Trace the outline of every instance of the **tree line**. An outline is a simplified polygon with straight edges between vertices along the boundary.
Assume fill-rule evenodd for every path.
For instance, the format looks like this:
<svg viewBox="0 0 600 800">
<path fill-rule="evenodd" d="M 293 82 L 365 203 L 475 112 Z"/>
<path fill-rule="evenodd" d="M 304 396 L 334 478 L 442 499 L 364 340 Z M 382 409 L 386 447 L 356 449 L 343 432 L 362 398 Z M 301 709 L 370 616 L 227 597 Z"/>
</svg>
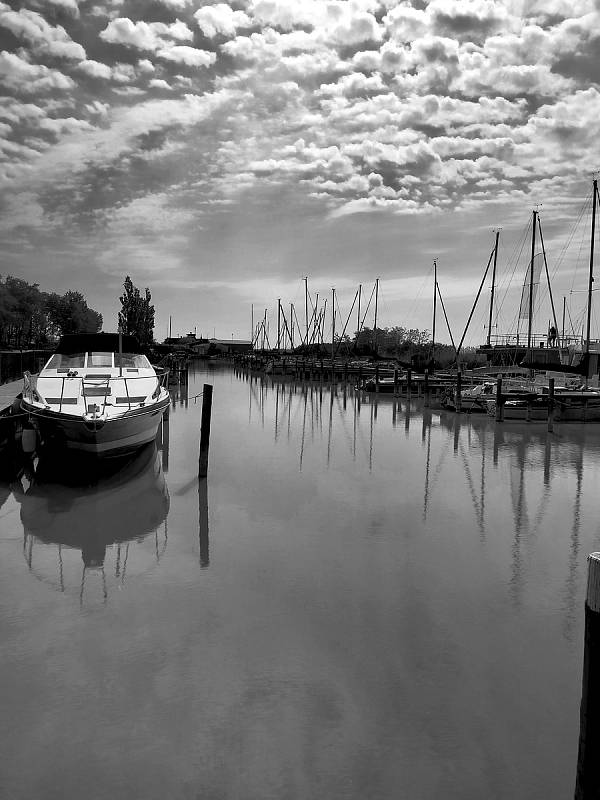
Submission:
<svg viewBox="0 0 600 800">
<path fill-rule="evenodd" d="M 7 274 L 3 279 L 0 275 L 0 346 L 7 348 L 25 349 L 42 347 L 55 340 L 61 335 L 68 333 L 98 332 L 102 327 L 103 322 L 102 315 L 89 307 L 82 293 L 77 291 L 68 291 L 63 295 L 53 292 L 42 292 L 37 283 L 31 284 L 24 280 Z"/>
<path fill-rule="evenodd" d="M 54 292 L 42 292 L 37 283 L 32 284 L 22 279 L 8 275 L 0 278 L 0 347 L 14 349 L 42 348 L 55 342 L 63 334 L 96 333 L 102 329 L 103 319 L 101 314 L 88 306 L 82 292 L 71 290 L 62 295 Z M 123 285 L 124 291 L 120 298 L 121 308 L 118 314 L 118 324 L 124 334 L 134 335 L 144 350 L 153 344 L 155 308 L 152 303 L 150 290 L 146 288 L 142 294 L 127 275 Z"/>
</svg>

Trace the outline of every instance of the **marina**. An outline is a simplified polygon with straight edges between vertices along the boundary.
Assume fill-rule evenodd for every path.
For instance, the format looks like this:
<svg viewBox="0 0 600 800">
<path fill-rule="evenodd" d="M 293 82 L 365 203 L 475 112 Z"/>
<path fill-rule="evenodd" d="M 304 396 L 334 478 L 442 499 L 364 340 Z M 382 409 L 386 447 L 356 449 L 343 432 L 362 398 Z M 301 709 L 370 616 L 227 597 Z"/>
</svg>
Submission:
<svg viewBox="0 0 600 800">
<path fill-rule="evenodd" d="M 600 472 L 600 426 L 556 424 L 554 428 L 424 407 L 424 398 L 364 392 L 349 384 L 258 373 L 234 363 L 191 361 L 186 380 L 171 389 L 171 405 L 154 442 L 123 461 L 59 479 L 39 461 L 1 485 L 0 534 L 3 551 L 0 580 L 6 589 L 1 615 L 5 656 L 0 671 L 8 702 L 0 768 L 7 797 L 268 797 L 561 798 L 573 795 L 578 757 L 587 555 L 600 547 L 595 498 Z M 207 480 L 197 478 L 202 391 L 213 386 L 211 453 Z"/>
</svg>

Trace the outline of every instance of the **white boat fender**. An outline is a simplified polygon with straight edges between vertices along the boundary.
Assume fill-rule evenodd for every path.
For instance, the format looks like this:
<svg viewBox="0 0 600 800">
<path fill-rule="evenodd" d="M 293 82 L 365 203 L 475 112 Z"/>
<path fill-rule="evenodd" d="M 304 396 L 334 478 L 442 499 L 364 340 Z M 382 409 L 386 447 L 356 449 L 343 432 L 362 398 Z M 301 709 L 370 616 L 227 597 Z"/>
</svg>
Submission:
<svg viewBox="0 0 600 800">
<path fill-rule="evenodd" d="M 24 428 L 22 432 L 21 445 L 22 443 L 22 449 L 24 453 L 31 453 L 35 452 L 37 441 L 37 434 L 35 428 Z"/>
</svg>

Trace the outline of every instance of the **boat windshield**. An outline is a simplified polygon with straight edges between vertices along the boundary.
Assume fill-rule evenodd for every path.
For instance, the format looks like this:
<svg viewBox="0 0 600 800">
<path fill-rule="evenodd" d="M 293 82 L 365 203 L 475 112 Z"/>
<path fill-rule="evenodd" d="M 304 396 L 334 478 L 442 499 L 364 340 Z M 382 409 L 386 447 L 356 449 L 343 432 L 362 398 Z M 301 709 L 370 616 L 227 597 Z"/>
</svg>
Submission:
<svg viewBox="0 0 600 800">
<path fill-rule="evenodd" d="M 145 355 L 128 353 L 115 353 L 115 366 L 118 367 L 142 369 L 152 368 L 150 363 Z"/>
<path fill-rule="evenodd" d="M 66 354 L 54 353 L 46 365 L 44 369 L 65 370 L 86 368 L 113 368 L 113 353 L 95 351 L 87 353 Z M 146 356 L 141 354 L 127 353 L 114 353 L 114 367 L 119 367 L 131 369 L 150 369 L 151 365 Z"/>
<path fill-rule="evenodd" d="M 112 368 L 113 362 L 112 356 L 113 356 L 112 352 L 89 352 L 87 360 L 87 368 L 104 367 Z"/>
<path fill-rule="evenodd" d="M 85 353 L 67 354 L 55 353 L 50 359 L 46 365 L 45 369 L 72 369 L 83 368 L 84 366 Z"/>
</svg>

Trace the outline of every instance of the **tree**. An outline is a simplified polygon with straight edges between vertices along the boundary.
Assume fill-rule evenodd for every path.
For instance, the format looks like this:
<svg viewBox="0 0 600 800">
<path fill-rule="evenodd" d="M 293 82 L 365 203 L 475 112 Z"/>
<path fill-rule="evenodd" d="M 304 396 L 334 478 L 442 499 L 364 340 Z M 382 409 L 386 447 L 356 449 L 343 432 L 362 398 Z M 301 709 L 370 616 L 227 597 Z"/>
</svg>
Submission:
<svg viewBox="0 0 600 800">
<path fill-rule="evenodd" d="M 52 328 L 54 333 L 58 332 L 60 335 L 82 333 L 96 333 L 101 329 L 103 320 L 101 314 L 89 308 L 83 295 L 77 291 L 68 291 L 62 296 L 55 293 L 45 295 L 48 323 Z"/>
<path fill-rule="evenodd" d="M 130 276 L 127 276 L 124 282 L 124 292 L 120 299 L 122 308 L 118 315 L 118 320 L 120 328 L 123 333 L 135 336 L 143 349 L 152 345 L 154 325 L 155 309 L 151 302 L 151 293 L 146 286 L 143 297 L 138 289 L 132 282 Z"/>
</svg>

